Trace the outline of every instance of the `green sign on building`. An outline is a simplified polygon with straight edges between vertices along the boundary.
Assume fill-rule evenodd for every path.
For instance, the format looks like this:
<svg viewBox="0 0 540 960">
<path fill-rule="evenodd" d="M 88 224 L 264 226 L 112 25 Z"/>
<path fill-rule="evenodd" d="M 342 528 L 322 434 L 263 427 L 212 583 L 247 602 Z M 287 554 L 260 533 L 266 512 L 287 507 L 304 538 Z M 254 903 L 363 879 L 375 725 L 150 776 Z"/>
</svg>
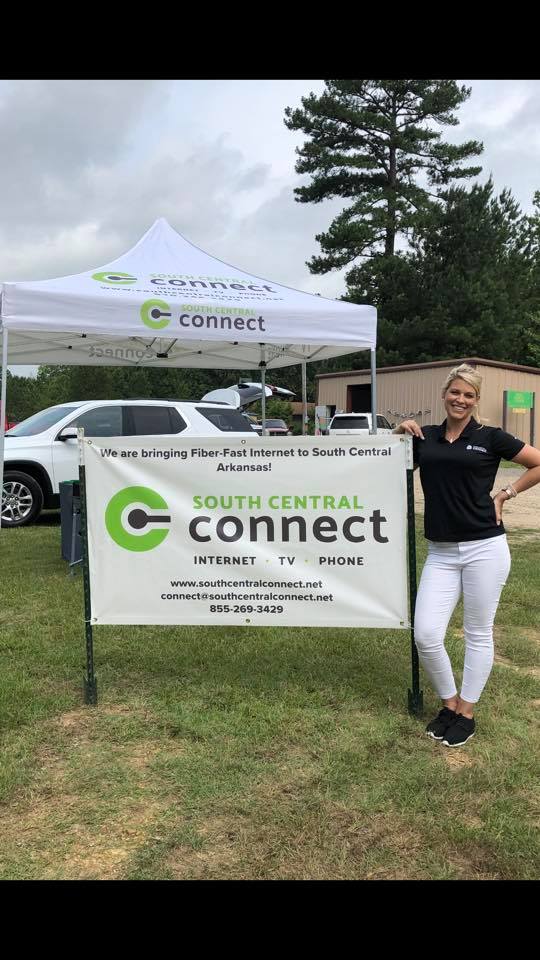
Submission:
<svg viewBox="0 0 540 960">
<path fill-rule="evenodd" d="M 533 392 L 508 390 L 507 393 L 507 407 L 513 410 L 530 410 L 533 406 Z"/>
</svg>

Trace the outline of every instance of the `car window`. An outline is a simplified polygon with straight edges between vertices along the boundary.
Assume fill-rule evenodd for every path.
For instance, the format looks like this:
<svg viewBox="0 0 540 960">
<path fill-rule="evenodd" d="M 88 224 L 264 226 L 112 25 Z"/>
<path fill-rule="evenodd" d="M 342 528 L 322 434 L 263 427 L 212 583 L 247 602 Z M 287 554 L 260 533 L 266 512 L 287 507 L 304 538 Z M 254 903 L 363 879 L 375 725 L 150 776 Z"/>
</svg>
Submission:
<svg viewBox="0 0 540 960">
<path fill-rule="evenodd" d="M 119 405 L 98 407 L 85 412 L 68 424 L 71 427 L 83 427 L 85 432 L 85 437 L 117 437 L 123 435 L 122 424 L 122 407 Z"/>
<path fill-rule="evenodd" d="M 362 429 L 369 430 L 369 423 L 367 417 L 335 416 L 331 424 L 331 429 L 344 429 L 355 430 Z"/>
<path fill-rule="evenodd" d="M 127 414 L 124 435 L 151 435 L 178 434 L 186 429 L 186 423 L 174 407 L 151 405 L 146 406 L 140 405 L 131 405 L 126 407 Z"/>
<path fill-rule="evenodd" d="M 227 408 L 220 409 L 213 408 L 196 407 L 198 412 L 222 432 L 244 432 L 253 433 L 253 430 L 240 411 L 235 409 Z"/>
<path fill-rule="evenodd" d="M 14 437 L 31 436 L 36 435 L 48 429 L 77 408 L 70 406 L 58 406 L 60 407 L 48 408 L 37 413 L 24 420 L 6 432 L 6 436 Z"/>
<path fill-rule="evenodd" d="M 391 429 L 391 426 L 387 419 L 383 416 L 378 414 L 377 419 L 377 427 L 383 429 Z"/>
</svg>

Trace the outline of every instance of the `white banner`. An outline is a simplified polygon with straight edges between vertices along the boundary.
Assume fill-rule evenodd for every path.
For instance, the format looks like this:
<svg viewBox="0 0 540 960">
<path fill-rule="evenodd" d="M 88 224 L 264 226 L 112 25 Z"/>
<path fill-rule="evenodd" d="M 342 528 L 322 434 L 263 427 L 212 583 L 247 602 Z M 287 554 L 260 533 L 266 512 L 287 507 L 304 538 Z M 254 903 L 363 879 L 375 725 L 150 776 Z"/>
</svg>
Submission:
<svg viewBox="0 0 540 960">
<path fill-rule="evenodd" d="M 406 470 L 409 463 L 411 441 L 403 436 L 367 436 L 330 438 L 205 438 L 143 437 L 83 440 L 82 447 L 86 479 L 92 624 L 218 624 L 408 628 Z"/>
</svg>

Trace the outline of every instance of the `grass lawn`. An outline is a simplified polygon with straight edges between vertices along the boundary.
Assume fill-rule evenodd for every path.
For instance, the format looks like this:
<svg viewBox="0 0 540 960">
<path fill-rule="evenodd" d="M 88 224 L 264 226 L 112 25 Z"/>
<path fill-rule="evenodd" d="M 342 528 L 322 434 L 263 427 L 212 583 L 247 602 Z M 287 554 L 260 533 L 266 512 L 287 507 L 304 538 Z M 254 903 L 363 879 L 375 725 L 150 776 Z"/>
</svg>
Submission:
<svg viewBox="0 0 540 960">
<path fill-rule="evenodd" d="M 426 714 L 422 722 L 407 715 L 406 699 L 410 678 L 409 633 L 403 631 L 221 628 L 101 627 L 94 631 L 99 706 L 83 705 L 84 630 L 81 574 L 71 577 L 60 555 L 60 527 L 56 515 L 45 515 L 38 526 L 0 533 L 0 649 L 3 666 L 0 693 L 0 878 L 190 879 L 290 878 L 299 879 L 537 879 L 539 874 L 538 721 L 540 701 L 540 533 L 520 530 L 509 535 L 514 565 L 497 617 L 497 661 L 477 715 L 477 736 L 461 750 L 450 750 L 423 735 L 424 722 L 439 709 L 435 696 L 422 677 Z M 459 608 L 449 631 L 448 649 L 454 663 L 461 668 L 463 647 Z M 424 557 L 424 540 L 418 531 L 419 567 Z"/>
</svg>

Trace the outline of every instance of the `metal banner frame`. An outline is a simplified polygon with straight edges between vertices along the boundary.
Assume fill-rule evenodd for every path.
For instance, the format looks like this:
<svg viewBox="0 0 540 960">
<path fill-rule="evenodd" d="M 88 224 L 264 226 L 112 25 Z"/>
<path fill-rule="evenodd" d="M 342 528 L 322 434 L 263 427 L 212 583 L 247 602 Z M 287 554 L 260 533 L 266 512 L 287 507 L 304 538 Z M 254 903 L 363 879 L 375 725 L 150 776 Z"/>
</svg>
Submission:
<svg viewBox="0 0 540 960">
<path fill-rule="evenodd" d="M 84 429 L 78 428 L 79 454 L 79 473 L 81 508 L 82 565 L 83 571 L 85 640 L 86 654 L 86 670 L 84 676 L 84 702 L 89 705 L 98 705 L 98 686 L 94 668 L 94 657 L 88 539 L 86 481 L 82 447 L 84 436 Z M 417 590 L 416 561 L 416 538 L 414 504 L 414 469 L 406 469 L 407 498 L 408 583 L 409 587 L 412 689 L 408 689 L 407 705 L 409 713 L 418 718 L 423 714 L 423 693 L 420 688 L 419 659 L 414 637 L 414 618 Z"/>
<path fill-rule="evenodd" d="M 86 654 L 86 672 L 84 676 L 84 699 L 86 704 L 97 705 L 98 700 L 97 687 L 97 680 L 94 669 L 93 629 L 91 619 L 91 598 L 88 543 L 86 485 L 85 470 L 82 449 L 82 442 L 84 438 L 84 428 L 78 428 L 79 462 L 79 475 L 81 510 L 82 567 L 83 573 L 84 607 L 85 638 Z"/>
<path fill-rule="evenodd" d="M 423 693 L 420 689 L 419 658 L 414 635 L 414 621 L 417 591 L 416 556 L 416 536 L 414 502 L 414 469 L 407 469 L 407 509 L 408 531 L 408 548 L 409 552 L 408 561 L 409 586 L 411 656 L 412 688 L 408 690 L 408 709 L 411 714 L 418 717 L 423 714 Z"/>
</svg>

